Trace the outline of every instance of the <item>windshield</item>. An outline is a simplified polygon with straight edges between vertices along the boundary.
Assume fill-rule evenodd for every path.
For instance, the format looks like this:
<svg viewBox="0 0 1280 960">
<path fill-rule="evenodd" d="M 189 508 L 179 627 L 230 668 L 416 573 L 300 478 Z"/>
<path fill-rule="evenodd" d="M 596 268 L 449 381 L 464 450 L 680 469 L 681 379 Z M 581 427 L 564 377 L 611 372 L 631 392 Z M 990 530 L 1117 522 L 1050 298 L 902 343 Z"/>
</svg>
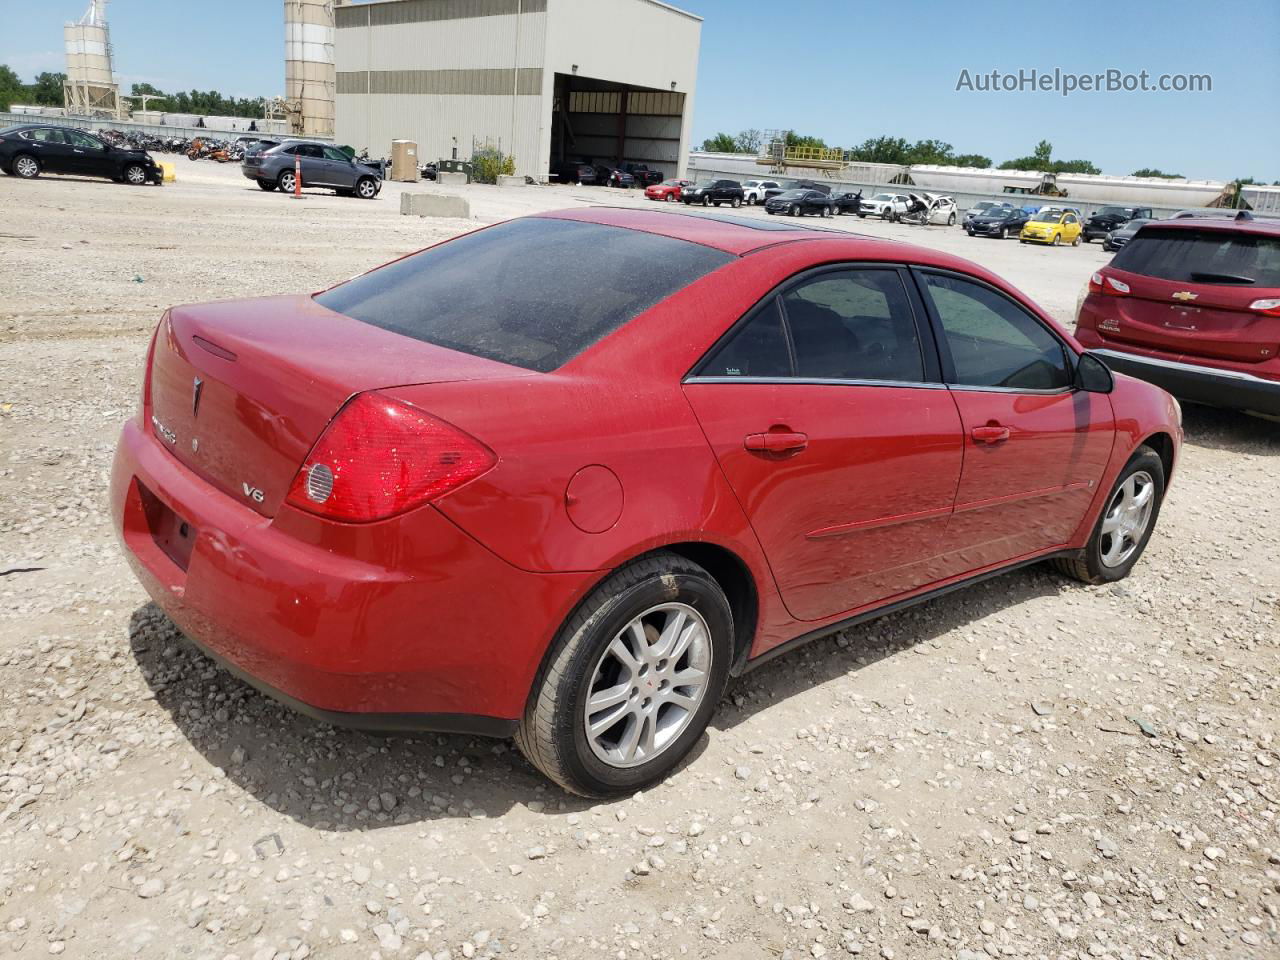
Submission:
<svg viewBox="0 0 1280 960">
<path fill-rule="evenodd" d="M 1182 229 L 1155 226 L 1142 230 L 1123 246 L 1112 263 L 1119 269 L 1175 282 L 1238 285 L 1280 289 L 1280 238 L 1226 230 Z"/>
<path fill-rule="evenodd" d="M 1042 211 L 1037 213 L 1031 218 L 1033 222 L 1053 223 L 1057 223 L 1063 214 L 1059 211 Z"/>
<path fill-rule="evenodd" d="M 695 187 L 697 189 L 709 189 L 715 185 L 716 181 L 705 180 L 696 182 Z"/>
<path fill-rule="evenodd" d="M 677 179 L 664 180 L 662 185 L 667 186 L 681 186 L 681 181 Z"/>
<path fill-rule="evenodd" d="M 1098 211 L 1097 216 L 1130 216 L 1133 212 L 1133 208 L 1128 208 L 1117 206 L 1105 206 Z"/>
<path fill-rule="evenodd" d="M 885 193 L 875 195 L 872 199 L 874 201 L 878 201 L 885 202 L 893 200 L 893 195 Z"/>
<path fill-rule="evenodd" d="M 788 190 L 777 195 L 775 199 L 787 200 L 794 199 L 799 199 L 805 197 L 810 192 L 806 190 Z"/>
<path fill-rule="evenodd" d="M 468 234 L 382 267 L 317 295 L 315 300 L 327 308 L 382 329 L 447 348 L 542 372 L 552 371 L 664 299 L 734 258 L 720 251 L 683 240 L 604 225 L 547 218 L 518 219 Z"/>
</svg>

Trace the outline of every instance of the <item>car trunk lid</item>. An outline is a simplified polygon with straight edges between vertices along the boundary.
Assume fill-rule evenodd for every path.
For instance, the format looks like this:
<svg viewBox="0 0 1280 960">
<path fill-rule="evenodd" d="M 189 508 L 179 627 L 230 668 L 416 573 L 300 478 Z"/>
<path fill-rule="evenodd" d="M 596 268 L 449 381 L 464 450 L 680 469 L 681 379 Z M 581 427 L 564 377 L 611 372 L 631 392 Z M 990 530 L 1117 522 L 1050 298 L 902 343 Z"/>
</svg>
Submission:
<svg viewBox="0 0 1280 960">
<path fill-rule="evenodd" d="M 411 384 L 530 375 L 529 371 L 402 336 L 330 311 L 306 295 L 221 302 L 172 308 L 158 331 L 150 374 L 149 410 L 154 433 L 179 461 L 216 488 L 268 517 L 274 516 L 304 458 L 331 419 L 351 396 L 371 389 Z"/>
</svg>

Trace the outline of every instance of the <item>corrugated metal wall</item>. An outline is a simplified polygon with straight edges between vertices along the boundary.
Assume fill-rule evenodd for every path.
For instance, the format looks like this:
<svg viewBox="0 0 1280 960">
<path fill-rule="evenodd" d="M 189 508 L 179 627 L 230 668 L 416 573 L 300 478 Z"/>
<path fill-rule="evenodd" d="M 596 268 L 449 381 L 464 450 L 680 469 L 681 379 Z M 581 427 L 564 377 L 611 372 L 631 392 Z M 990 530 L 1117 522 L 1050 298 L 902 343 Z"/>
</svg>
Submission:
<svg viewBox="0 0 1280 960">
<path fill-rule="evenodd" d="M 490 143 L 515 156 L 517 173 L 536 175 L 542 159 L 539 155 L 543 110 L 542 64 L 545 58 L 546 0 L 404 0 L 400 2 L 338 8 L 337 41 L 337 140 L 360 148 L 367 146 L 373 155 L 389 154 L 392 139 L 414 139 L 424 160 L 450 157 L 456 142 L 459 157 L 470 158 L 473 139 Z"/>
</svg>

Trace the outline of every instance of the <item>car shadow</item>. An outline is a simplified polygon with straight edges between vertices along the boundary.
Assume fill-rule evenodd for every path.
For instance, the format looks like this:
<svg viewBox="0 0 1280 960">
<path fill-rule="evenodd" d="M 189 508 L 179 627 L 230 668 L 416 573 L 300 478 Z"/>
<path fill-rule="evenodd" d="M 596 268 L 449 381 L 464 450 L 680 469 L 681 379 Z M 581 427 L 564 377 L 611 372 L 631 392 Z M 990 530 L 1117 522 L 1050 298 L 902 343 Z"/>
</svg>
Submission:
<svg viewBox="0 0 1280 960">
<path fill-rule="evenodd" d="M 950 631 L 995 614 L 1005 613 L 1023 602 L 1079 589 L 1080 585 L 1052 572 L 1046 564 L 1037 564 L 1004 574 L 882 617 L 876 618 L 797 648 L 739 678 L 711 721 L 711 726 L 725 732 L 796 695 L 932 641 Z"/>
<path fill-rule="evenodd" d="M 1227 452 L 1274 456 L 1280 454 L 1280 423 L 1236 411 L 1183 402 L 1182 406 L 1185 444 Z"/>
<path fill-rule="evenodd" d="M 529 765 L 510 742 L 458 735 L 386 736 L 330 726 L 291 711 L 227 672 L 187 642 L 175 624 L 153 603 L 135 609 L 129 624 L 129 645 L 155 700 L 193 748 L 237 786 L 274 810 L 311 829 L 364 831 L 408 823 L 502 815 L 521 805 L 543 815 L 565 815 L 590 809 L 595 803 L 566 793 Z M 1019 603 L 1073 588 L 1039 566 L 1023 569 L 812 642 L 733 682 L 711 721 L 711 727 L 724 732 L 791 697 Z M 710 742 L 704 734 L 680 768 L 696 763 Z M 382 801 L 383 794 L 395 799 L 388 810 Z"/>
<path fill-rule="evenodd" d="M 186 640 L 175 624 L 153 603 L 135 609 L 129 621 L 129 640 L 134 658 L 155 699 L 187 741 L 209 764 L 222 770 L 229 781 L 275 811 L 306 827 L 336 831 L 364 831 L 410 823 L 498 816 L 521 806 L 545 815 L 563 816 L 589 809 L 597 802 L 568 794 L 532 767 L 510 741 L 460 735 L 430 734 L 413 737 L 378 734 L 335 727 L 298 714 L 225 671 Z M 705 734 L 680 767 L 695 763 L 710 741 Z M 385 810 L 382 795 L 394 797 L 394 806 Z"/>
</svg>

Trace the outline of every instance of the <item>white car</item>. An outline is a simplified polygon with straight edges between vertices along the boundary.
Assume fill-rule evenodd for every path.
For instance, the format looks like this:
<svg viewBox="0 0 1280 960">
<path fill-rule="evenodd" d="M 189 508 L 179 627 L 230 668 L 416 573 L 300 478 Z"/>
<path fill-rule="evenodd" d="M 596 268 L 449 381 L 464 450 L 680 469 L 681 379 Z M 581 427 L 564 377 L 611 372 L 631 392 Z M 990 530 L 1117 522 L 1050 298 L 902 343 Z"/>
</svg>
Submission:
<svg viewBox="0 0 1280 960">
<path fill-rule="evenodd" d="M 880 193 L 867 200 L 863 200 L 859 217 L 865 217 L 869 215 L 878 216 L 884 219 L 893 219 L 895 215 L 905 211 L 908 203 L 907 195 L 902 194 Z"/>
<path fill-rule="evenodd" d="M 744 194 L 744 202 L 749 205 L 762 204 L 767 199 L 766 191 L 771 189 L 780 190 L 780 184 L 774 181 L 766 180 L 747 180 L 742 183 Z"/>
</svg>

